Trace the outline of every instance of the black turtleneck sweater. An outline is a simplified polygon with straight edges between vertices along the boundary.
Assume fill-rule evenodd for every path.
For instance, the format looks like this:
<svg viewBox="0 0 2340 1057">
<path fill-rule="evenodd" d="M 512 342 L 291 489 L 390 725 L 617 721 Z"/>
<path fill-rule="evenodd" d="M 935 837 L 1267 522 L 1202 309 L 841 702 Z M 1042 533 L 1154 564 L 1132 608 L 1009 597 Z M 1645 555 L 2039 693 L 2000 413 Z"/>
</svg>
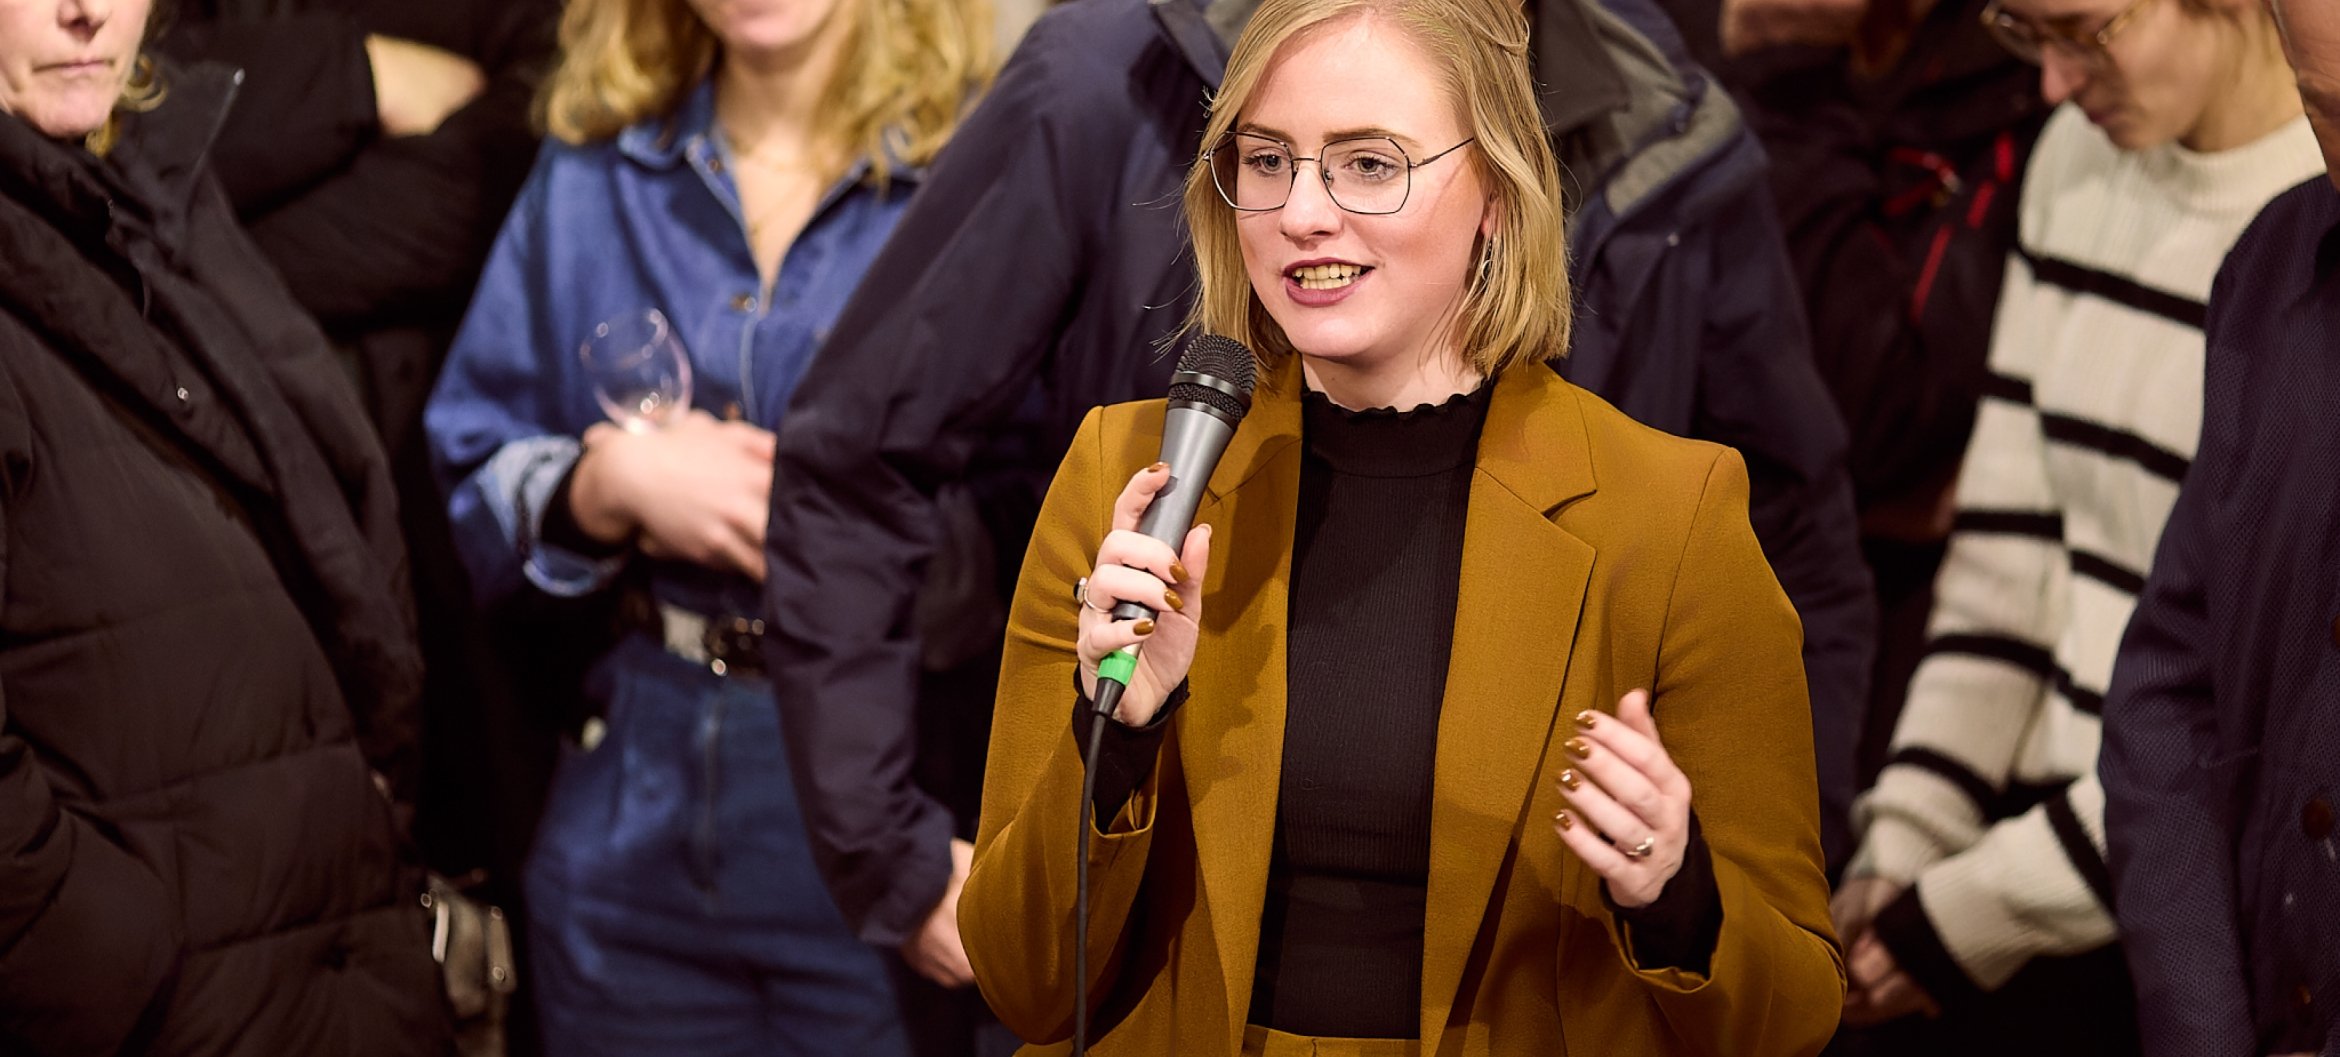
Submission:
<svg viewBox="0 0 2340 1057">
<path fill-rule="evenodd" d="M 1316 1036 L 1413 1037 L 1418 1031 L 1435 751 L 1455 616 L 1470 483 L 1492 385 L 1411 411 L 1345 411 L 1313 391 L 1303 397 L 1304 450 L 1294 539 L 1287 652 L 1287 715 L 1277 816 L 1250 1021 L 1282 1031 Z"/>
<path fill-rule="evenodd" d="M 1303 396 L 1303 460 L 1294 537 L 1287 646 L 1287 711 L 1275 832 L 1248 1020 L 1255 1024 L 1299 1035 L 1408 1039 L 1418 1035 L 1437 731 L 1452 643 L 1471 480 L 1493 385 L 1436 405 L 1351 412 L 1310 391 Z M 1716 939 L 1721 911 L 1707 850 L 1693 820 L 1686 864 L 1657 903 L 1632 911 L 1618 909 L 1640 963 L 1704 970 Z M 1147 728 L 1108 724 L 1094 801 L 1099 824 L 1115 816 L 1152 769 L 1171 714 L 1186 703 L 1183 685 Z M 1085 732 L 1090 712 L 1085 701 L 1075 703 L 1075 737 Z"/>
</svg>

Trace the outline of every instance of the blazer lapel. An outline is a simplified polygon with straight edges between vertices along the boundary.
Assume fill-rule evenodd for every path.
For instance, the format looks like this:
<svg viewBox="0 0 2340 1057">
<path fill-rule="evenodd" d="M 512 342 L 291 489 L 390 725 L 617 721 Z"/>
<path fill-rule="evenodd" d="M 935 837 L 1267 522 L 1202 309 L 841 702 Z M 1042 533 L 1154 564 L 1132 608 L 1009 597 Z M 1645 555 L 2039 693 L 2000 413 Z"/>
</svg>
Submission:
<svg viewBox="0 0 2340 1057">
<path fill-rule="evenodd" d="M 1518 836 L 1554 723 L 1595 553 L 1592 547 L 1548 520 L 1559 505 L 1595 489 L 1585 430 L 1576 394 L 1547 368 L 1522 366 L 1497 381 L 1470 491 L 1451 659 L 1439 722 L 1423 974 L 1421 1052 L 1435 1053 L 1499 873 Z"/>
<path fill-rule="evenodd" d="M 1212 648 L 1199 653 L 1190 677 L 1192 700 L 1176 718 L 1176 741 L 1190 805 L 1205 907 L 1225 979 L 1230 1053 L 1236 1052 L 1247 1014 L 1277 808 L 1286 710 L 1285 632 L 1288 614 L 1292 543 L 1301 465 L 1300 376 L 1295 362 L 1262 378 L 1251 409 L 1213 475 L 1197 518 L 1214 526 L 1214 552 L 1205 590 L 1205 622 L 1212 634 Z"/>
</svg>

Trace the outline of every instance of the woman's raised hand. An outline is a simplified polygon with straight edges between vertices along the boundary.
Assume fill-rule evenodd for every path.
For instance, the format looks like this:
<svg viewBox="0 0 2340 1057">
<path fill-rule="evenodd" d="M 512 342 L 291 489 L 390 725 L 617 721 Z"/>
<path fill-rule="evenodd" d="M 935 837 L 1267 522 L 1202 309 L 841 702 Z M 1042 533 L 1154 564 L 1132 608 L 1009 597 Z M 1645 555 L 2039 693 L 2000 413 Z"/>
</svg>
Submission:
<svg viewBox="0 0 2340 1057">
<path fill-rule="evenodd" d="M 1571 764 L 1556 779 L 1569 808 L 1556 814 L 1554 827 L 1561 840 L 1605 880 L 1611 900 L 1630 909 L 1654 902 L 1681 866 L 1686 854 L 1692 789 L 1689 782 L 1664 749 L 1655 726 L 1647 690 L 1625 693 L 1613 717 L 1588 710 L 1574 717 L 1575 733 L 1563 746 Z"/>
<path fill-rule="evenodd" d="M 1126 725 L 1141 726 L 1150 723 L 1172 691 L 1183 681 L 1192 662 L 1203 602 L 1202 586 L 1209 559 L 1210 527 L 1198 524 L 1185 535 L 1182 553 L 1174 553 L 1169 545 L 1136 532 L 1141 517 L 1170 478 L 1168 465 L 1158 462 L 1134 475 L 1115 502 L 1111 531 L 1101 545 L 1077 602 L 1081 607 L 1077 648 L 1082 686 L 1091 699 L 1095 697 L 1099 662 L 1108 654 L 1132 643 L 1142 643 L 1137 668 L 1114 716 Z M 1154 619 L 1114 620 L 1109 611 L 1123 601 L 1140 603 L 1159 614 Z"/>
</svg>

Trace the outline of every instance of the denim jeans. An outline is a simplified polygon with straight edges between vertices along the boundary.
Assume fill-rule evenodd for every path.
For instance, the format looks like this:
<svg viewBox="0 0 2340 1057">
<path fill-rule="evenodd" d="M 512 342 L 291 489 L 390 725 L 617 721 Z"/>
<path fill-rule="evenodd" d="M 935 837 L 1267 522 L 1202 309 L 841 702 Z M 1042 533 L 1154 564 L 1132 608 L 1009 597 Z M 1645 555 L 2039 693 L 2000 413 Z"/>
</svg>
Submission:
<svg viewBox="0 0 2340 1057">
<path fill-rule="evenodd" d="M 767 681 L 719 677 L 634 634 L 598 664 L 587 690 L 605 704 L 606 735 L 593 749 L 565 746 L 526 872 L 535 995 L 549 1057 L 616 1055 L 906 1055 L 908 1046 L 883 956 L 848 932 L 811 861 Z"/>
</svg>

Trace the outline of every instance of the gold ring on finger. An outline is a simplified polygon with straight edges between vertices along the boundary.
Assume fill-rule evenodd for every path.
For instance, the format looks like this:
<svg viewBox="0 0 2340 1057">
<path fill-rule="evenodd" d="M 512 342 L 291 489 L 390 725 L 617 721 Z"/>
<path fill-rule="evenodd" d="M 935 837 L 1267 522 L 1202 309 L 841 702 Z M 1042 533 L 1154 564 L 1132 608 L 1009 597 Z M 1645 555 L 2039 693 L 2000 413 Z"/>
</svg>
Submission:
<svg viewBox="0 0 2340 1057">
<path fill-rule="evenodd" d="M 1103 612 L 1110 612 L 1104 608 L 1092 605 L 1089 601 L 1086 590 L 1088 578 L 1084 576 L 1077 579 L 1073 587 L 1073 596 L 1077 605 Z"/>
</svg>

